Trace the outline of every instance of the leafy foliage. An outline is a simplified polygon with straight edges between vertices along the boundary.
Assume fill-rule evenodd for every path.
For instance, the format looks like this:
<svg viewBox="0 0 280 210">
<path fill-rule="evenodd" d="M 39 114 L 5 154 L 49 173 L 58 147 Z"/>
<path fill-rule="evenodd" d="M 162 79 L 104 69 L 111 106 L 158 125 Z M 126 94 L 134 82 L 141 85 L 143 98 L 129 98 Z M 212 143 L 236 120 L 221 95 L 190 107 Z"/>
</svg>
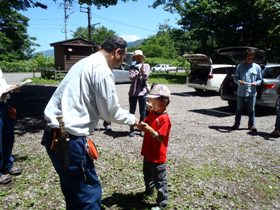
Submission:
<svg viewBox="0 0 280 210">
<path fill-rule="evenodd" d="M 20 10 L 26 10 L 31 7 L 36 7 L 47 8 L 47 6 L 37 1 L 29 0 L 19 0 L 15 1 L 0 1 L 0 9 L 1 7 L 0 14 L 0 60 L 11 61 L 17 60 L 26 59 L 30 58 L 32 51 L 33 51 L 31 47 L 37 45 L 33 42 L 37 39 L 28 36 L 27 31 L 28 23 L 29 19 L 18 12 Z"/>
<path fill-rule="evenodd" d="M 12 61 L 13 60 L 19 60 L 29 58 L 32 52 L 31 46 L 33 45 L 34 38 L 28 36 L 27 31 L 28 22 L 28 18 L 27 18 L 16 11 L 11 10 L 9 15 L 4 15 L 2 11 L 0 11 L 0 17 L 1 15 L 0 24 L 0 53 L 0 60 Z"/>
<path fill-rule="evenodd" d="M 189 1 L 177 0 L 164 1 L 158 0 L 151 6 L 156 7 L 163 4 L 165 9 L 172 12 L 176 11 L 180 14 L 181 18 L 177 23 L 182 26 L 184 34 L 184 43 L 189 43 L 188 52 L 193 51 L 206 53 L 210 54 L 214 49 L 227 46 L 246 45 L 257 47 L 266 51 L 267 56 L 270 61 L 276 61 L 280 59 L 280 51 L 279 47 L 280 41 L 280 5 L 278 0 L 271 0 L 267 1 L 261 0 L 242 0 L 238 1 L 232 0 L 193 0 Z"/>
<path fill-rule="evenodd" d="M 92 36 L 91 34 L 92 40 L 90 41 L 93 41 L 97 43 L 97 44 L 101 44 L 108 38 L 112 36 L 116 35 L 116 32 L 112 30 L 108 29 L 104 26 L 100 26 L 102 27 L 94 28 L 92 30 Z M 73 37 L 78 38 L 82 38 L 87 40 L 88 38 L 88 29 L 85 27 L 80 27 L 73 33 Z"/>
<path fill-rule="evenodd" d="M 28 72 L 39 71 L 43 68 L 53 68 L 54 66 L 54 58 L 52 57 L 47 57 L 41 54 L 37 54 L 34 58 L 26 60 L 19 60 L 12 62 L 5 61 L 0 61 L 0 67 L 3 72 Z"/>
</svg>

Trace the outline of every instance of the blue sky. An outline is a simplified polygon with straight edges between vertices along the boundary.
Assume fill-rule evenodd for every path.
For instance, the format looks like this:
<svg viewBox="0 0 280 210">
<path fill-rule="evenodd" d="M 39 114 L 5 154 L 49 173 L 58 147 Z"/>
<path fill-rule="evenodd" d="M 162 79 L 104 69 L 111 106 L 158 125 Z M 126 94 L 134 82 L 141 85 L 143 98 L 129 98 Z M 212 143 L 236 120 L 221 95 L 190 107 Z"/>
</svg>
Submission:
<svg viewBox="0 0 280 210">
<path fill-rule="evenodd" d="M 99 11 L 94 5 L 91 9 L 91 24 L 96 24 L 96 27 L 104 26 L 109 29 L 114 30 L 118 36 L 122 36 L 128 41 L 134 41 L 138 39 L 146 38 L 157 33 L 160 24 L 166 23 L 174 27 L 178 27 L 176 23 L 179 18 L 179 14 L 174 14 L 164 11 L 162 7 L 158 7 L 157 9 L 150 8 L 147 6 L 153 2 L 153 0 L 139 0 L 136 2 L 130 2 L 124 3 L 119 1 L 117 5 L 106 8 L 102 7 Z M 48 9 L 44 10 L 39 8 L 31 8 L 27 11 L 21 13 L 30 19 L 29 23 L 28 32 L 29 36 L 36 37 L 40 47 L 36 47 L 36 52 L 47 50 L 52 48 L 49 44 L 51 43 L 65 40 L 64 25 L 64 12 L 63 7 L 59 5 L 59 3 L 56 4 L 51 0 L 40 1 L 48 5 Z M 88 23 L 87 13 L 80 12 L 80 6 L 74 3 L 74 7 L 68 13 L 70 16 L 67 23 L 67 39 L 72 39 L 72 31 L 74 31 L 80 26 L 87 27 Z M 60 3 L 62 0 L 58 0 Z"/>
</svg>

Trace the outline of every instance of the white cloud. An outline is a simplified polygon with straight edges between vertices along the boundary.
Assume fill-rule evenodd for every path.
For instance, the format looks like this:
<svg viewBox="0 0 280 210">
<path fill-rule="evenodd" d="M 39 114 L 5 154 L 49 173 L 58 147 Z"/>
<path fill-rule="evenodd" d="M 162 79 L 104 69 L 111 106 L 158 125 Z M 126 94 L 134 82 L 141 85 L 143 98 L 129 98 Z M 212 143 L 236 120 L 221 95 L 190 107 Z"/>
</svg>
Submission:
<svg viewBox="0 0 280 210">
<path fill-rule="evenodd" d="M 124 39 L 128 42 L 133 42 L 137 40 L 141 39 L 141 38 L 135 35 L 120 35 L 120 37 L 122 37 Z"/>
</svg>

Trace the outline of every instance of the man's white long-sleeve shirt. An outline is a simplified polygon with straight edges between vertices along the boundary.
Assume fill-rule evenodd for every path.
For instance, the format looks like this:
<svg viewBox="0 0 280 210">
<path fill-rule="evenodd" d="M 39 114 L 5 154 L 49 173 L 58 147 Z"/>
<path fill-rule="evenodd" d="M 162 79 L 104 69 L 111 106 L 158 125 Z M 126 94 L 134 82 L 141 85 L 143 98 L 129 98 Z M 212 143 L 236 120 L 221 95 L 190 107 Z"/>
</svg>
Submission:
<svg viewBox="0 0 280 210">
<path fill-rule="evenodd" d="M 122 124 L 133 125 L 136 121 L 136 117 L 128 112 L 128 111 L 121 108 L 118 100 L 113 73 L 109 67 L 105 58 L 101 52 L 97 52 L 79 61 L 71 68 L 54 93 L 46 107 L 44 113 L 49 126 L 52 127 L 60 127 L 56 117 L 63 114 L 63 117 L 66 131 L 73 135 L 82 136 L 88 135 L 92 133 L 98 122 L 100 117 L 105 120 Z"/>
</svg>

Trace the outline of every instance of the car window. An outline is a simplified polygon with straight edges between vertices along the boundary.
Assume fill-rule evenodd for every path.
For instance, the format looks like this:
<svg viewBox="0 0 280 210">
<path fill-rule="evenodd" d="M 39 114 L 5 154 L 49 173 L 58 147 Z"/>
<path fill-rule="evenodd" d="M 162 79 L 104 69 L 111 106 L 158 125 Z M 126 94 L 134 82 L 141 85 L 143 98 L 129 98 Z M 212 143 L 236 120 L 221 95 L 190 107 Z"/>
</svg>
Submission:
<svg viewBox="0 0 280 210">
<path fill-rule="evenodd" d="M 215 74 L 227 74 L 235 71 L 235 68 L 233 67 L 224 67 L 222 68 L 216 68 L 212 70 L 212 73 Z"/>
<path fill-rule="evenodd" d="M 125 63 L 122 64 L 119 66 L 114 69 L 116 69 L 128 71 L 130 70 L 130 66 L 127 64 L 123 64 Z"/>
<path fill-rule="evenodd" d="M 265 78 L 277 78 L 280 74 L 280 66 L 276 66 L 274 67 L 267 67 L 264 69 L 264 73 L 263 76 Z"/>
</svg>

